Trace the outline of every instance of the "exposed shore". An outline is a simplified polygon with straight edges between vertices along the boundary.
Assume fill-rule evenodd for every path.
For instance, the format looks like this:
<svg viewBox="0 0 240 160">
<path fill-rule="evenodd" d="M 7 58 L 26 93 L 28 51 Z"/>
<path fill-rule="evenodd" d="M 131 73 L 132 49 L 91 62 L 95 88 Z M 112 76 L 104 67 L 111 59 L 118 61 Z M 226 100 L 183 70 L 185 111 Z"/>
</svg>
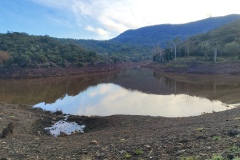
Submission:
<svg viewBox="0 0 240 160">
<path fill-rule="evenodd" d="M 188 158 L 192 157 L 196 159 L 209 159 L 214 155 L 218 155 L 226 158 L 240 156 L 240 150 L 239 152 L 240 142 L 239 138 L 240 132 L 240 108 L 238 108 L 222 112 L 200 115 L 200 116 L 181 118 L 171 118 L 144 116 L 124 115 L 116 115 L 105 117 L 91 117 L 71 116 L 68 120 L 87 125 L 85 133 L 77 133 L 70 135 L 63 135 L 56 138 L 49 134 L 49 132 L 43 129 L 52 125 L 58 120 L 63 119 L 63 115 L 53 114 L 49 112 L 45 112 L 40 109 L 34 109 L 30 106 L 24 105 L 13 105 L 1 103 L 0 110 L 1 126 L 7 126 L 11 121 L 13 124 L 13 134 L 9 133 L 5 138 L 0 138 L 0 158 L 15 159 L 108 159 L 175 159 Z"/>
<path fill-rule="evenodd" d="M 28 79 L 33 78 L 54 77 L 60 77 L 65 76 L 78 75 L 87 76 L 104 74 L 114 72 L 131 67 L 140 66 L 148 64 L 150 62 L 126 62 L 126 63 L 106 64 L 100 64 L 92 65 L 81 67 L 69 67 L 61 68 L 63 67 L 43 68 L 29 68 L 21 69 L 23 68 L 7 69 L 0 69 L 0 78 L 3 79 Z"/>
<path fill-rule="evenodd" d="M 215 75 L 240 75 L 240 62 L 225 62 L 217 63 L 211 62 L 211 63 L 195 61 L 193 60 L 188 62 L 179 60 L 181 61 L 172 62 L 163 64 L 159 63 L 153 63 L 153 62 L 146 65 L 146 67 L 152 68 L 158 71 L 164 72 L 175 73 L 192 74 L 196 74 Z"/>
</svg>

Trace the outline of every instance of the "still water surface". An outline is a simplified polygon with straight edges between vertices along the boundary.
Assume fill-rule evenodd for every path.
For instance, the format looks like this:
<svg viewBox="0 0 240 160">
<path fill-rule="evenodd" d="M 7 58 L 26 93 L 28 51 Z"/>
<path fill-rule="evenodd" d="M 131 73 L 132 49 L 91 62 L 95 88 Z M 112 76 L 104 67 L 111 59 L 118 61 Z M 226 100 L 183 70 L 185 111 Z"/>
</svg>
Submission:
<svg viewBox="0 0 240 160">
<path fill-rule="evenodd" d="M 232 108 L 239 105 L 240 101 L 240 83 L 229 84 L 225 83 L 216 84 L 210 80 L 205 83 L 198 83 L 195 81 L 181 81 L 167 77 L 163 75 L 155 73 L 153 70 L 144 68 L 134 68 L 132 69 L 124 70 L 118 73 L 101 77 L 84 78 L 78 77 L 71 77 L 51 78 L 45 79 L 0 81 L 0 101 L 10 103 L 22 104 L 23 103 L 28 104 L 48 110 L 52 111 L 61 110 L 65 113 L 79 115 L 97 115 L 104 116 L 117 114 L 146 115 L 172 117 L 192 116 L 199 115 L 205 112 L 210 113 L 214 111 L 220 111 Z"/>
</svg>

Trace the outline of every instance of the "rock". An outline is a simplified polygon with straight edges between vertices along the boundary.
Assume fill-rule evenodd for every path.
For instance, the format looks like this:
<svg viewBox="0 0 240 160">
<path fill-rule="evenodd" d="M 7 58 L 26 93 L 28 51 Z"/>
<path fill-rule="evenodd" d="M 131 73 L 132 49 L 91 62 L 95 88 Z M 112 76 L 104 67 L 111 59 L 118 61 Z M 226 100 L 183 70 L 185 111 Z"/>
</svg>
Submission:
<svg viewBox="0 0 240 160">
<path fill-rule="evenodd" d="M 57 115 L 63 115 L 63 112 L 59 110 L 58 110 L 54 113 Z"/>
<path fill-rule="evenodd" d="M 235 136 L 239 134 L 240 134 L 240 129 L 235 128 L 230 130 L 229 129 L 228 134 L 230 136 Z"/>
<path fill-rule="evenodd" d="M 127 152 L 124 150 L 119 151 L 120 154 L 123 154 Z"/>
<path fill-rule="evenodd" d="M 200 156 L 207 156 L 209 154 L 199 153 Z"/>
<path fill-rule="evenodd" d="M 97 145 L 99 143 L 95 140 L 92 140 L 91 143 L 93 145 Z"/>
<path fill-rule="evenodd" d="M 174 154 L 176 155 L 174 156 L 179 156 L 186 151 L 184 150 L 180 150 Z"/>
<path fill-rule="evenodd" d="M 211 146 L 207 146 L 206 149 L 211 150 L 213 148 Z"/>
<path fill-rule="evenodd" d="M 178 151 L 178 153 L 184 153 L 185 151 L 186 150 L 182 150 Z"/>
<path fill-rule="evenodd" d="M 61 131 L 59 137 L 63 137 L 68 136 L 66 133 L 62 132 Z"/>
<path fill-rule="evenodd" d="M 187 139 L 183 139 L 178 142 L 180 143 L 187 143 L 189 141 Z"/>
<path fill-rule="evenodd" d="M 144 145 L 145 148 L 150 149 L 152 147 L 149 145 Z"/>
<path fill-rule="evenodd" d="M 10 132 L 12 135 L 13 131 L 13 124 L 11 123 L 9 123 L 7 127 L 3 129 L 1 136 L 1 138 L 5 138 Z"/>
<path fill-rule="evenodd" d="M 83 150 L 79 153 L 84 154 L 88 154 L 88 151 L 85 149 L 81 149 Z"/>
<path fill-rule="evenodd" d="M 230 154 L 226 156 L 228 157 L 227 158 L 230 160 L 234 159 L 234 155 Z"/>
<path fill-rule="evenodd" d="M 197 138 L 198 140 L 203 139 L 207 139 L 207 137 L 203 136 L 198 136 Z"/>
</svg>

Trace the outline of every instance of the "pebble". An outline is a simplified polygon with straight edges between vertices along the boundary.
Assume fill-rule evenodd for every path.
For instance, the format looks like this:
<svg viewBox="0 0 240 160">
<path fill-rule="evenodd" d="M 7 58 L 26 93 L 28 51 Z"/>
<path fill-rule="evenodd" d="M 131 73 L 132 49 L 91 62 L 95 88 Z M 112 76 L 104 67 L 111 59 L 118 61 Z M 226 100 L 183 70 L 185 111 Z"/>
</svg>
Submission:
<svg viewBox="0 0 240 160">
<path fill-rule="evenodd" d="M 150 149 L 152 147 L 149 145 L 144 145 L 145 148 Z"/>
<path fill-rule="evenodd" d="M 99 143 L 95 140 L 93 140 L 92 139 L 91 144 L 96 145 Z"/>
<path fill-rule="evenodd" d="M 240 134 L 240 129 L 235 128 L 230 130 L 229 129 L 228 134 L 230 136 L 235 136 L 239 134 Z"/>
<path fill-rule="evenodd" d="M 210 150 L 211 149 L 213 148 L 210 146 L 205 147 Z"/>
</svg>

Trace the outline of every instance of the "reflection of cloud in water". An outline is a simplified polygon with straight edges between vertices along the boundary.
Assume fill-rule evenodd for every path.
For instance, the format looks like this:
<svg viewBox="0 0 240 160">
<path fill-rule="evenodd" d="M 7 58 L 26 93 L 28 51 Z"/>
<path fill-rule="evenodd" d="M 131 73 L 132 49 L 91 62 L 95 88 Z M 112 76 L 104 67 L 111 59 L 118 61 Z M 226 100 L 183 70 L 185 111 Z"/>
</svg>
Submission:
<svg viewBox="0 0 240 160">
<path fill-rule="evenodd" d="M 75 96 L 70 96 L 66 95 L 63 99 L 58 99 L 55 103 L 51 104 L 40 103 L 35 105 L 34 107 L 40 107 L 46 110 L 54 111 L 57 110 L 61 110 L 65 113 L 79 115 L 98 115 L 103 116 L 117 114 L 145 115 L 172 117 L 190 116 L 199 115 L 204 112 L 220 111 L 226 109 L 225 104 L 219 101 L 211 101 L 207 99 L 185 95 L 158 95 L 148 94 L 136 91 L 130 91 L 119 86 L 114 84 L 100 84 L 95 87 L 90 87 L 85 91 Z"/>
</svg>

